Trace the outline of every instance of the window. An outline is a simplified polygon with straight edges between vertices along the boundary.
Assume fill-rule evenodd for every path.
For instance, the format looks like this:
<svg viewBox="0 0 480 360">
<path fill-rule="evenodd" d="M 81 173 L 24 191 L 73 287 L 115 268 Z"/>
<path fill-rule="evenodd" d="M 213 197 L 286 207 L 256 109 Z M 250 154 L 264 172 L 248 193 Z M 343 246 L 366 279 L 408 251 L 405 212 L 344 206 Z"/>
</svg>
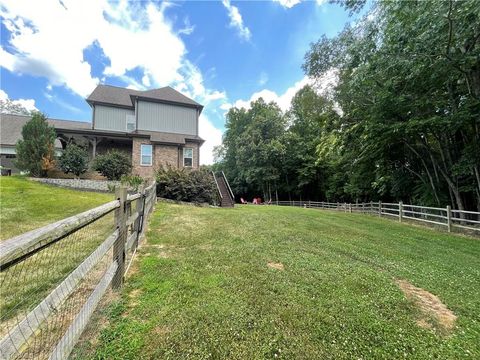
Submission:
<svg viewBox="0 0 480 360">
<path fill-rule="evenodd" d="M 191 148 L 184 148 L 183 151 L 183 163 L 184 167 L 192 167 L 193 165 L 193 149 Z"/>
<path fill-rule="evenodd" d="M 146 166 L 151 166 L 152 164 L 152 145 L 142 144 L 141 147 L 141 165 Z"/>
<path fill-rule="evenodd" d="M 135 115 L 131 115 L 127 114 L 126 117 L 126 131 L 128 132 L 132 132 L 134 131 L 136 126 L 136 122 Z"/>
</svg>

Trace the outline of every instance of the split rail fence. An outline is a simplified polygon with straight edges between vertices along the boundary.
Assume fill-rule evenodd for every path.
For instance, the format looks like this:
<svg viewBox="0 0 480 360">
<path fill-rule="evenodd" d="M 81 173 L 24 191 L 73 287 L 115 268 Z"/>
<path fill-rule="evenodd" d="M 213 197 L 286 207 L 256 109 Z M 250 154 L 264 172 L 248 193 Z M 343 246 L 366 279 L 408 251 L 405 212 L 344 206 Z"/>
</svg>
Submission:
<svg viewBox="0 0 480 360">
<path fill-rule="evenodd" d="M 110 287 L 115 290 L 121 288 L 124 277 L 144 236 L 147 219 L 156 201 L 156 183 L 133 194 L 128 194 L 125 187 L 117 188 L 115 194 L 116 199 L 98 207 L 15 237 L 0 243 L 0 359 L 64 359 L 68 357 L 86 326 L 99 302 Z"/>
<path fill-rule="evenodd" d="M 292 206 L 319 209 L 325 209 L 341 211 L 349 213 L 356 212 L 367 214 L 397 218 L 400 223 L 406 220 L 412 220 L 439 226 L 445 228 L 450 232 L 455 229 L 466 230 L 480 235 L 480 212 L 457 210 L 451 209 L 450 205 L 443 208 L 429 207 L 399 203 L 391 203 L 373 202 L 352 204 L 309 201 L 277 201 L 276 204 L 280 206 Z"/>
</svg>

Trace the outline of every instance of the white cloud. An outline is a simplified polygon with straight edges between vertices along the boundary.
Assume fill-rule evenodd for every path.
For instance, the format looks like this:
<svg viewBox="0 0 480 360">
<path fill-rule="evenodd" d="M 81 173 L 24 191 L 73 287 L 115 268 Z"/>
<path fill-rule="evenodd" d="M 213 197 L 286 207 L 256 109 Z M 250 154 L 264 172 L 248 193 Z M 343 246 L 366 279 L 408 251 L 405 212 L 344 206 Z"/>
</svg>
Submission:
<svg viewBox="0 0 480 360">
<path fill-rule="evenodd" d="M 287 89 L 284 93 L 279 95 L 274 91 L 268 89 L 264 89 L 251 95 L 251 97 L 247 100 L 237 100 L 232 105 L 226 104 L 220 106 L 223 110 L 227 110 L 231 107 L 250 109 L 250 103 L 261 98 L 267 102 L 275 102 L 283 111 L 287 111 L 290 107 L 291 101 L 297 92 L 306 85 L 310 85 L 314 87 L 318 93 L 328 95 L 332 87 L 336 84 L 338 79 L 336 70 L 330 70 L 325 76 L 315 82 L 307 77 L 303 78 Z"/>
<path fill-rule="evenodd" d="M 222 0 L 223 4 L 227 10 L 230 21 L 230 26 L 237 29 L 239 37 L 244 40 L 249 41 L 251 37 L 251 33 L 248 27 L 243 24 L 243 20 L 241 14 L 236 6 L 231 5 L 230 0 Z"/>
<path fill-rule="evenodd" d="M 13 104 L 21 105 L 24 108 L 30 111 L 38 111 L 38 110 L 35 105 L 35 100 L 33 99 L 19 99 L 15 100 L 9 99 L 11 100 Z M 3 90 L 0 89 L 0 100 L 8 100 L 9 98 L 8 94 Z"/>
<path fill-rule="evenodd" d="M 222 141 L 222 131 L 214 126 L 209 120 L 205 114 L 201 114 L 199 120 L 199 136 L 203 138 L 205 141 L 200 150 L 200 163 L 203 165 L 213 164 L 213 150 L 215 146 L 221 145 Z"/>
<path fill-rule="evenodd" d="M 278 2 L 279 4 L 285 8 L 291 8 L 301 3 L 303 1 L 301 0 L 273 0 L 274 2 Z M 316 4 L 319 6 L 323 5 L 323 4 L 327 3 L 328 0 L 316 0 Z"/>
<path fill-rule="evenodd" d="M 300 0 L 274 0 L 272 1 L 277 2 L 281 5 L 286 8 L 291 8 L 296 5 L 300 3 L 302 1 Z"/>
<path fill-rule="evenodd" d="M 186 59 L 187 50 L 179 34 L 188 35 L 194 30 L 188 19 L 184 19 L 184 28 L 175 33 L 172 23 L 166 19 L 164 12 L 168 5 L 153 2 L 141 4 L 124 0 L 112 3 L 104 0 L 81 2 L 73 0 L 55 1 L 30 2 L 14 0 L 4 0 L 0 14 L 6 27 L 11 32 L 10 49 L 0 48 L 0 65 L 13 72 L 48 78 L 50 85 L 66 87 L 84 98 L 92 92 L 99 80 L 91 74 L 91 66 L 83 57 L 83 51 L 93 45 L 100 48 L 111 63 L 104 70 L 104 76 L 121 78 L 129 86 L 138 89 L 171 85 L 178 88 L 177 84 L 183 84 L 182 88 L 199 101 L 218 97 L 218 93 L 205 88 L 201 71 Z M 144 72 L 140 83 L 127 74 L 128 72 L 138 69 Z M 108 80 L 102 77 L 102 81 Z"/>
</svg>

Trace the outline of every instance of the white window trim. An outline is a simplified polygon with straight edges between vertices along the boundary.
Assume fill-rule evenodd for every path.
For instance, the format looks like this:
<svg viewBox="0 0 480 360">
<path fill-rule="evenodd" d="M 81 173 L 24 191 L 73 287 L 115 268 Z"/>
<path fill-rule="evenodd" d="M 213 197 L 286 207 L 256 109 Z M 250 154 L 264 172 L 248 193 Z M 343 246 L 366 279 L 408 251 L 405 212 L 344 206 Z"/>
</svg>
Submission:
<svg viewBox="0 0 480 360">
<path fill-rule="evenodd" d="M 152 166 L 153 162 L 153 145 L 149 144 L 141 144 L 140 147 L 140 165 L 143 166 Z M 150 162 L 149 164 L 145 163 L 143 163 L 143 155 L 144 157 L 143 151 L 143 147 L 145 146 L 150 146 L 151 150 L 151 155 L 149 155 L 150 156 Z M 149 156 L 147 155 L 145 155 L 145 156 Z"/>
<path fill-rule="evenodd" d="M 183 147 L 183 167 L 193 168 L 194 162 L 194 153 L 193 148 L 189 147 L 185 147 L 184 149 Z M 192 158 L 191 156 L 192 161 L 192 165 L 190 166 L 186 166 L 185 163 L 185 150 L 191 150 L 192 152 Z"/>
</svg>

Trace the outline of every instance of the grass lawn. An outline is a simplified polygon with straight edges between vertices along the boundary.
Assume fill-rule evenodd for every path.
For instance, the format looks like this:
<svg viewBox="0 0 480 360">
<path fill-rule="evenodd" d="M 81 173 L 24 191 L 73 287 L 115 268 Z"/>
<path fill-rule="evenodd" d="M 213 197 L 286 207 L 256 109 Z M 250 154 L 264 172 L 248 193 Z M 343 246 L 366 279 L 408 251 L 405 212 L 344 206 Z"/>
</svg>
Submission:
<svg viewBox="0 0 480 360">
<path fill-rule="evenodd" d="M 102 218 L 67 236 L 55 244 L 0 273 L 0 335 L 7 330 L 7 325 L 12 323 L 16 316 L 19 320 L 27 311 L 32 309 L 48 294 L 101 243 L 114 231 L 113 214 L 108 214 Z M 4 240 L 50 223 L 95 207 L 114 199 L 113 194 L 104 194 L 71 190 L 46 185 L 31 181 L 23 177 L 0 177 L 0 239 Z"/>
<path fill-rule="evenodd" d="M 98 336 L 86 337 L 75 350 L 76 358 L 119 359 L 208 359 L 262 359 L 266 358 L 309 359 L 355 359 L 434 358 L 441 359 L 480 358 L 480 240 L 437 232 L 430 229 L 399 224 L 393 221 L 363 215 L 284 207 L 248 206 L 225 209 L 202 208 L 159 203 L 149 225 L 147 237 L 119 299 L 103 310 L 98 323 L 91 325 L 94 329 L 102 328 Z M 434 315 L 441 307 L 418 289 L 419 297 L 406 297 L 399 286 L 399 281 L 435 294 L 450 312 L 450 328 L 445 319 Z M 431 301 L 436 309 L 425 310 L 419 300 Z"/>
<path fill-rule="evenodd" d="M 61 219 L 68 217 L 95 207 L 114 199 L 113 194 L 108 194 L 70 190 L 38 183 L 33 181 L 28 181 L 25 177 L 15 176 L 10 177 L 0 177 L 0 240 L 4 240 Z"/>
</svg>

